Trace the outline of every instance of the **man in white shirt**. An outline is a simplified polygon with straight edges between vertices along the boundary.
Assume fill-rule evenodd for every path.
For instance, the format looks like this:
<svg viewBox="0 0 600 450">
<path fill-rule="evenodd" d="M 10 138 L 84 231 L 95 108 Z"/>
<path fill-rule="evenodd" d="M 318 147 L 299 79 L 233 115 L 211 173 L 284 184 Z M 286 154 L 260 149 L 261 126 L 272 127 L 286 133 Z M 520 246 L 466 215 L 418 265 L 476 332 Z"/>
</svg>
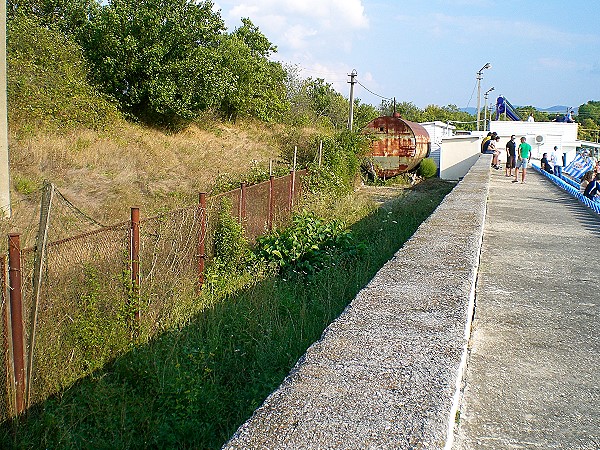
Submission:
<svg viewBox="0 0 600 450">
<path fill-rule="evenodd" d="M 561 178 L 562 174 L 563 160 L 562 156 L 563 155 L 558 152 L 558 147 L 554 145 L 554 148 L 550 156 L 549 161 L 550 165 L 554 168 L 554 175 L 560 178 Z"/>
</svg>

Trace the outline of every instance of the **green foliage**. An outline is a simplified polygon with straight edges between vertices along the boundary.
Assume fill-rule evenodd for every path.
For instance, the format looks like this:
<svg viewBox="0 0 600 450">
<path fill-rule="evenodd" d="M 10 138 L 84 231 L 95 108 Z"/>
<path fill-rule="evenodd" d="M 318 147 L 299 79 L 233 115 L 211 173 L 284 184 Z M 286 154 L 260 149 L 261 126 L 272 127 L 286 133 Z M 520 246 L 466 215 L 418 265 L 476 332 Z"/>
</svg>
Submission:
<svg viewBox="0 0 600 450">
<path fill-rule="evenodd" d="M 85 29 L 90 19 L 99 11 L 100 3 L 96 0 L 7 0 L 7 18 L 12 19 L 19 15 L 33 17 L 41 24 L 45 27 L 55 27 L 65 34 L 72 36 L 76 33 Z"/>
<path fill-rule="evenodd" d="M 296 69 L 292 67 L 287 67 L 286 87 L 290 104 L 289 114 L 286 121 L 291 124 L 301 126 L 320 126 L 332 129 L 341 129 L 347 126 L 349 108 L 348 101 L 334 89 L 331 83 L 327 83 L 324 79 L 316 78 L 301 79 L 298 75 Z"/>
<path fill-rule="evenodd" d="M 124 110 L 136 116 L 156 120 L 160 117 L 167 121 L 180 117 L 186 119 L 194 118 L 198 111 L 217 106 L 227 87 L 228 80 L 221 73 L 220 56 L 217 51 L 224 28 L 223 22 L 219 15 L 213 12 L 211 2 L 196 3 L 186 0 L 176 0 L 169 2 L 158 0 L 137 1 L 131 0 L 114 0 L 100 8 L 99 13 L 90 20 L 85 33 L 79 33 L 78 38 L 93 69 L 91 78 L 105 93 L 116 99 Z"/>
<path fill-rule="evenodd" d="M 466 112 L 460 111 L 456 105 L 439 106 L 435 105 L 428 105 L 425 109 L 421 109 L 411 102 L 401 102 L 396 104 L 396 111 L 400 113 L 402 118 L 414 122 L 423 122 L 438 121 L 447 122 L 454 121 L 457 129 L 464 130 L 474 130 L 476 127 L 475 116 Z M 394 110 L 393 102 L 384 100 L 379 108 L 381 115 L 392 115 Z"/>
<path fill-rule="evenodd" d="M 322 166 L 318 168 L 316 164 L 311 165 L 311 169 L 307 180 L 308 188 L 311 192 L 339 196 L 352 190 L 359 174 L 359 169 L 364 155 L 367 151 L 369 141 L 368 137 L 358 132 L 343 131 L 331 136 L 323 137 L 323 153 Z"/>
<path fill-rule="evenodd" d="M 13 179 L 13 183 L 15 190 L 21 194 L 25 195 L 29 195 L 39 190 L 38 183 L 35 181 L 23 176 L 15 175 Z"/>
<path fill-rule="evenodd" d="M 594 121 L 596 125 L 600 125 L 600 101 L 588 101 L 587 103 L 579 106 L 577 118 L 582 121 L 586 119 L 590 119 Z"/>
<path fill-rule="evenodd" d="M 230 274 L 228 279 L 252 277 L 252 282 L 234 292 L 204 292 L 201 300 L 207 307 L 184 327 L 164 334 L 122 355 L 113 362 L 38 406 L 31 408 L 18 424 L 18 433 L 14 433 L 10 422 L 0 426 L 0 448 L 110 448 L 220 448 L 235 431 L 279 384 L 309 346 L 320 337 L 325 327 L 339 315 L 356 294 L 411 235 L 422 221 L 432 212 L 452 186 L 437 180 L 427 180 L 412 190 L 407 190 L 402 199 L 379 209 L 352 226 L 353 238 L 367 247 L 354 258 L 342 258 L 309 277 L 300 274 L 286 279 Z"/>
<path fill-rule="evenodd" d="M 232 204 L 231 200 L 227 198 L 222 198 L 214 232 L 214 257 L 213 264 L 223 271 L 238 272 L 244 268 L 248 254 L 248 243 L 244 235 L 244 230 L 242 225 L 237 219 L 232 216 Z"/>
<path fill-rule="evenodd" d="M 220 51 L 223 56 L 223 74 L 229 81 L 220 105 L 221 112 L 230 120 L 234 120 L 239 116 L 254 117 L 266 122 L 279 121 L 288 107 L 284 82 L 286 74 L 280 63 L 269 61 L 270 54 L 277 50 L 249 19 L 242 19 L 243 25 L 227 36 L 222 39 Z"/>
<path fill-rule="evenodd" d="M 262 237 L 258 238 L 253 254 L 255 258 L 289 274 L 293 272 L 298 274 L 313 275 L 320 270 L 330 266 L 344 257 L 356 256 L 363 246 L 355 244 L 350 232 L 340 220 L 325 221 L 311 212 L 304 211 L 294 217 L 291 226 Z"/>
<path fill-rule="evenodd" d="M 125 337 L 126 322 L 124 316 L 115 322 L 115 318 L 105 314 L 101 291 L 102 286 L 99 280 L 97 268 L 87 265 L 84 269 L 84 293 L 79 296 L 77 312 L 72 319 L 66 336 L 70 344 L 78 353 L 78 358 L 83 365 L 83 371 L 88 372 L 103 366 L 128 341 Z"/>
<path fill-rule="evenodd" d="M 117 109 L 101 96 L 87 81 L 87 68 L 80 47 L 54 28 L 44 28 L 36 19 L 17 14 L 8 22 L 8 90 L 9 116 L 12 123 L 17 124 L 21 131 L 40 129 L 52 131 L 66 131 L 81 127 L 96 129 L 105 129 L 118 119 Z"/>
<path fill-rule="evenodd" d="M 424 178 L 430 178 L 436 175 L 437 171 L 437 167 L 434 160 L 431 158 L 424 158 L 420 163 L 418 167 L 418 175 Z"/>
<path fill-rule="evenodd" d="M 355 99 L 354 111 L 353 118 L 353 128 L 357 130 L 361 130 L 371 121 L 376 118 L 380 116 L 379 112 L 377 108 L 373 106 L 368 104 L 360 103 L 360 99 Z"/>
<path fill-rule="evenodd" d="M 587 103 L 579 106 L 578 115 L 574 118 L 581 125 L 578 130 L 578 138 L 584 140 L 600 142 L 600 101 L 588 101 Z"/>
</svg>

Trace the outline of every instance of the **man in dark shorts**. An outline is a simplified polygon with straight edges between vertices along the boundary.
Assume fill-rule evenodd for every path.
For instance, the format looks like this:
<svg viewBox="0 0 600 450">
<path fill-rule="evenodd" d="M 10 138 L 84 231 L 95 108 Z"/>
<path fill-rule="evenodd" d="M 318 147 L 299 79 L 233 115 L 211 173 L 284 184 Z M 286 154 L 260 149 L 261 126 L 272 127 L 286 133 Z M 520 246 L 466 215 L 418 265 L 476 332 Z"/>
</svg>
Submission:
<svg viewBox="0 0 600 450">
<path fill-rule="evenodd" d="M 505 176 L 508 177 L 512 176 L 512 171 L 516 166 L 516 138 L 513 134 L 508 142 L 507 141 L 506 147 L 507 157 L 507 161 L 505 169 Z"/>
</svg>

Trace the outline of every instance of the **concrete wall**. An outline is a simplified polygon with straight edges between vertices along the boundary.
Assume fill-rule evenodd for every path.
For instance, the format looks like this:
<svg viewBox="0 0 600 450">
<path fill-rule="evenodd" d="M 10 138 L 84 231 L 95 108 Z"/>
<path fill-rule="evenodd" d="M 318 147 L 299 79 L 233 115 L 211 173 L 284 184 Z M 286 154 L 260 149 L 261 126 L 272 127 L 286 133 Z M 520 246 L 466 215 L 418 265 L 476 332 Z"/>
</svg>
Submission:
<svg viewBox="0 0 600 450">
<path fill-rule="evenodd" d="M 224 447 L 229 449 L 422 448 L 451 448 L 452 439 L 473 309 L 476 276 L 483 231 L 489 182 L 491 155 L 482 155 L 463 179 L 408 241 L 357 296 L 339 317 L 324 332 L 320 340 L 310 347 L 278 389 L 270 395 Z"/>
<path fill-rule="evenodd" d="M 479 158 L 481 147 L 481 139 L 479 136 L 468 135 L 464 136 L 456 136 L 444 138 L 441 145 L 439 168 L 439 177 L 445 180 L 457 180 L 464 177 L 474 163 Z"/>
</svg>

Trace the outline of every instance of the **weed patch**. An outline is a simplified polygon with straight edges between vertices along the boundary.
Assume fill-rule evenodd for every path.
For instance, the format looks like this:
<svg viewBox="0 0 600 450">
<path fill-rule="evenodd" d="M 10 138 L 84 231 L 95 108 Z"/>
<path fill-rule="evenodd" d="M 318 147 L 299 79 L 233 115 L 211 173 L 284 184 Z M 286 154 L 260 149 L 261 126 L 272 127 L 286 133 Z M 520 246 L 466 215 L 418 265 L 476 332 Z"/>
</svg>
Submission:
<svg viewBox="0 0 600 450">
<path fill-rule="evenodd" d="M 297 270 L 274 276 L 257 264 L 252 270 L 230 275 L 222 282 L 228 285 L 225 296 L 220 289 L 206 289 L 197 300 L 204 303 L 204 308 L 181 328 L 167 332 L 121 356 L 115 361 L 31 410 L 15 429 L 6 423 L 0 426 L 0 447 L 6 448 L 219 448 L 279 384 L 308 346 L 320 337 L 325 327 L 334 320 L 378 270 L 414 232 L 418 226 L 435 208 L 452 186 L 437 180 L 427 180 L 412 189 L 405 189 L 398 198 L 391 199 L 348 227 L 354 241 L 365 247 L 353 257 L 332 256 L 328 263 L 309 275 Z M 313 223 L 309 235 L 326 234 L 326 241 L 347 235 L 339 228 L 326 232 L 328 221 Z M 92 277 L 90 281 L 90 296 L 95 292 Z M 313 218 L 306 216 L 302 220 L 312 222 Z M 345 211 L 341 210 L 336 215 L 344 217 Z"/>
</svg>

